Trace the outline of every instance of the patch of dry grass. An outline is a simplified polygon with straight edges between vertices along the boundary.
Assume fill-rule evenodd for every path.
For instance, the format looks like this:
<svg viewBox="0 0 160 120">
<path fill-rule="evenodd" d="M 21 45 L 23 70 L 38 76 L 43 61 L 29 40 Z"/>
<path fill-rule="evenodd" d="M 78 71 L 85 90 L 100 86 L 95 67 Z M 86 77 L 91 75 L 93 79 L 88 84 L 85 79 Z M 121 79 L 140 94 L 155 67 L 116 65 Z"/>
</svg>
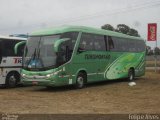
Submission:
<svg viewBox="0 0 160 120">
<path fill-rule="evenodd" d="M 146 61 L 146 67 L 154 67 L 155 65 L 155 61 Z M 157 66 L 160 67 L 160 61 L 157 61 Z"/>
</svg>

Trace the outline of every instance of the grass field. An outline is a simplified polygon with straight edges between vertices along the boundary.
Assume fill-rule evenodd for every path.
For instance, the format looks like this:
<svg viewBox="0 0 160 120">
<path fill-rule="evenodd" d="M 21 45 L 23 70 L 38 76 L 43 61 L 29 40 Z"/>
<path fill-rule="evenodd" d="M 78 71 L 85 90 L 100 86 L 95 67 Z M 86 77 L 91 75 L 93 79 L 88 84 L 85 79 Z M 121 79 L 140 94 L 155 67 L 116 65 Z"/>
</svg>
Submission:
<svg viewBox="0 0 160 120">
<path fill-rule="evenodd" d="M 155 65 L 155 61 L 146 61 L 146 67 L 154 67 Z M 160 61 L 157 61 L 157 66 L 160 67 Z"/>
<path fill-rule="evenodd" d="M 145 76 L 135 79 L 136 85 L 132 87 L 128 85 L 128 81 L 124 80 L 107 81 L 105 82 L 90 84 L 85 88 L 76 90 L 72 86 L 60 87 L 56 87 L 52 89 L 48 89 L 44 87 L 39 87 L 35 86 L 31 87 L 20 87 L 12 89 L 0 89 L 0 113 L 10 113 L 33 114 L 124 114 L 149 113 L 151 114 L 160 113 L 160 74 L 153 72 L 146 72 Z"/>
</svg>

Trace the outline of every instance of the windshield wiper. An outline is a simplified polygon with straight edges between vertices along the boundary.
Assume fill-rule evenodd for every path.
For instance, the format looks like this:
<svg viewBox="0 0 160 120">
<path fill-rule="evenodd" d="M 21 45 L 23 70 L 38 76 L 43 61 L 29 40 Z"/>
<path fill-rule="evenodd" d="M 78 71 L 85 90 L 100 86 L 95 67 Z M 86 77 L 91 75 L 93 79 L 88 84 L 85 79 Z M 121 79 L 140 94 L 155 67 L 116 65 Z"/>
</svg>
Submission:
<svg viewBox="0 0 160 120">
<path fill-rule="evenodd" d="M 31 60 L 35 60 L 36 56 L 36 50 L 37 52 L 36 47 L 34 51 L 34 52 L 29 60 L 27 64 L 27 68 L 28 67 L 31 61 Z"/>
<path fill-rule="evenodd" d="M 35 58 L 39 61 L 42 66 L 43 68 L 44 66 L 42 59 L 41 57 L 40 59 L 40 47 L 37 51 L 37 58 Z"/>
</svg>

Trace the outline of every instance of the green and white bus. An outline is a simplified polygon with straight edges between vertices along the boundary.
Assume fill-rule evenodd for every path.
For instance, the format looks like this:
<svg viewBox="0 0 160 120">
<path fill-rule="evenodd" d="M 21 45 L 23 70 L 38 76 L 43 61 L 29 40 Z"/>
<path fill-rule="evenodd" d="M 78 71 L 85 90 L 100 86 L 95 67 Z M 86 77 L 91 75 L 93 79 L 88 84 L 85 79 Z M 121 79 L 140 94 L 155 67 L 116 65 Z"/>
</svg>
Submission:
<svg viewBox="0 0 160 120">
<path fill-rule="evenodd" d="M 42 31 L 33 32 L 28 38 L 24 52 L 23 61 L 23 67 L 21 71 L 21 79 L 24 84 L 29 85 L 34 85 L 45 86 L 49 87 L 53 86 L 74 85 L 78 88 L 82 88 L 87 83 L 95 82 L 99 81 L 112 80 L 124 78 L 127 78 L 132 81 L 135 77 L 139 77 L 145 74 L 145 43 L 142 38 L 130 36 L 115 32 L 99 29 L 81 26 L 62 26 L 57 28 L 41 30 Z"/>
<path fill-rule="evenodd" d="M 22 58 L 24 46 L 24 44 L 20 46 L 17 50 L 18 51 L 16 55 L 14 52 L 14 47 L 16 44 L 26 42 L 26 38 L 14 37 L 4 36 L 0 36 L 0 86 L 8 87 L 9 88 L 16 87 L 20 82 L 20 69 L 22 66 Z"/>
</svg>

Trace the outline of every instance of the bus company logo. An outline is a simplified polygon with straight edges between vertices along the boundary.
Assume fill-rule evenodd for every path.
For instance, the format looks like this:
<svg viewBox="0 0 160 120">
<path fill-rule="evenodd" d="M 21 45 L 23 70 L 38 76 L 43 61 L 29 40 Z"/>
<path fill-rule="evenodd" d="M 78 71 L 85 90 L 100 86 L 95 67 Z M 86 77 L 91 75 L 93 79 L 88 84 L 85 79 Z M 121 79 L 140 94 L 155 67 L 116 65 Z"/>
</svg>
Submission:
<svg viewBox="0 0 160 120">
<path fill-rule="evenodd" d="M 14 60 L 14 64 L 22 63 L 22 58 L 13 58 Z"/>
<path fill-rule="evenodd" d="M 109 55 L 104 55 L 92 54 L 85 54 L 85 59 L 110 59 L 112 57 Z"/>
</svg>

